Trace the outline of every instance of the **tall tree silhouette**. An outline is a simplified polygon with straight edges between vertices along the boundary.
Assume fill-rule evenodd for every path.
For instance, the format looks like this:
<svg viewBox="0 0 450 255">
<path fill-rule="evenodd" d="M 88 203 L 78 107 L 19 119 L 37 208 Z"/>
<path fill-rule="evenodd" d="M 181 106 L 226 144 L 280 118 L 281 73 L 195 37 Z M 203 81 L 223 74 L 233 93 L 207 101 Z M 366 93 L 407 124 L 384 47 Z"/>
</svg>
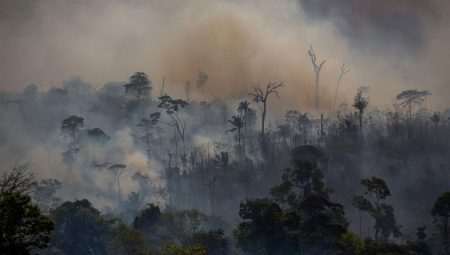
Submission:
<svg viewBox="0 0 450 255">
<path fill-rule="evenodd" d="M 121 193 L 120 178 L 124 171 L 126 167 L 126 165 L 122 164 L 113 164 L 107 169 L 114 171 L 115 176 L 118 188 L 118 202 L 121 203 L 122 201 L 121 197 Z"/>
<path fill-rule="evenodd" d="M 263 109 L 261 117 L 261 123 L 262 121 L 261 128 L 261 133 L 263 138 L 265 134 L 265 122 L 267 111 L 267 101 L 270 95 L 275 94 L 279 99 L 279 94 L 277 89 L 283 86 L 283 81 L 280 82 L 273 82 L 275 83 L 270 82 L 266 85 L 265 89 L 258 86 L 253 88 L 253 92 L 248 94 L 252 96 L 253 96 L 253 100 L 257 103 L 262 103 L 263 105 Z"/>
<path fill-rule="evenodd" d="M 152 82 L 144 72 L 135 72 L 129 79 L 129 83 L 128 83 L 124 85 L 125 89 L 125 93 L 129 93 L 134 94 L 135 97 L 137 101 L 138 106 L 140 103 L 141 98 L 144 98 L 149 96 L 152 89 L 151 84 L 153 83 Z"/>
</svg>

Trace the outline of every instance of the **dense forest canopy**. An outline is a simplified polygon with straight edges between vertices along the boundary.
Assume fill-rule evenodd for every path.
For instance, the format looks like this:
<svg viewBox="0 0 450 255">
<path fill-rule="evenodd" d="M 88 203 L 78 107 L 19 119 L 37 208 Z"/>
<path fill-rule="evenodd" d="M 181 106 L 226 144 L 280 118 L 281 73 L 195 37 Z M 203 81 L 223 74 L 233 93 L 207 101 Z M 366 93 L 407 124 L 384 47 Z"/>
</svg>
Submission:
<svg viewBox="0 0 450 255">
<path fill-rule="evenodd" d="M 449 59 L 447 47 L 435 41 L 435 34 L 450 35 L 442 29 L 448 18 L 442 15 L 450 6 L 444 3 L 438 11 L 436 0 L 421 4 L 415 1 L 346 2 L 339 5 L 331 1 L 268 1 L 257 6 L 249 1 L 184 2 L 140 1 L 59 2 L 54 5 L 45 0 L 38 3 L 0 3 L 0 35 L 5 38 L 0 53 L 5 59 L 0 68 L 0 149 L 0 251 L 6 254 L 246 254 L 299 254 L 312 255 L 335 254 L 450 254 L 449 220 L 450 216 L 450 110 L 448 103 L 448 71 L 442 66 Z M 350 5 L 368 17 L 363 18 L 343 11 Z M 86 42 L 71 35 L 75 28 Z M 337 43 L 324 42 L 332 37 Z"/>
</svg>

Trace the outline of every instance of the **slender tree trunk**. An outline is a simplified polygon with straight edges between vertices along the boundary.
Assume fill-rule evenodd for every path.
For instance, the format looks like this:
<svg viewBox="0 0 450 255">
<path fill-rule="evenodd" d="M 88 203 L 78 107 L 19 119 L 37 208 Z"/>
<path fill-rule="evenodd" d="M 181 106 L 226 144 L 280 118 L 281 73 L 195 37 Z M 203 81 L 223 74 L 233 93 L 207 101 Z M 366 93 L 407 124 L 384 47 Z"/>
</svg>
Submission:
<svg viewBox="0 0 450 255">
<path fill-rule="evenodd" d="M 261 134 L 262 132 L 262 136 L 264 139 L 265 129 L 265 125 L 266 111 L 267 107 L 266 109 L 266 103 L 264 100 L 263 105 L 262 121 L 262 129 Z"/>
<path fill-rule="evenodd" d="M 316 99 L 315 101 L 316 105 L 316 109 L 318 113 L 320 110 L 320 104 L 319 99 L 320 101 L 320 97 L 319 93 L 320 95 L 319 79 L 319 74 L 320 73 L 316 72 L 315 80 L 316 94 Z"/>
<path fill-rule="evenodd" d="M 359 126 L 360 128 L 359 129 L 361 138 L 363 135 L 363 130 L 362 132 L 363 128 L 363 111 L 360 111 L 359 114 Z"/>
</svg>

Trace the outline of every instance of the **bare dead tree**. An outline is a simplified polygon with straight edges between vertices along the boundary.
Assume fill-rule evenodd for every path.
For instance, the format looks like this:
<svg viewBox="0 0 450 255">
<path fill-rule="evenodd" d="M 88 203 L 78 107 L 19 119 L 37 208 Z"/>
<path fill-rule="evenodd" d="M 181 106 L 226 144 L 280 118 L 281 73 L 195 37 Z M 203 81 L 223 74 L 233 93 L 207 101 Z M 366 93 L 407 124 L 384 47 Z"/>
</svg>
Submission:
<svg viewBox="0 0 450 255">
<path fill-rule="evenodd" d="M 337 83 L 334 98 L 333 108 L 334 108 L 336 104 L 337 98 L 339 87 L 341 83 L 342 79 L 344 75 L 351 71 L 351 70 L 346 67 L 344 63 L 343 63 L 340 69 L 340 72 L 341 70 Z"/>
<path fill-rule="evenodd" d="M 278 83 L 276 82 L 272 83 L 270 82 L 267 84 L 265 89 L 264 89 L 259 86 L 254 87 L 253 89 L 253 93 L 249 93 L 249 95 L 253 96 L 253 100 L 257 103 L 261 102 L 263 104 L 262 121 L 261 133 L 264 138 L 265 130 L 265 121 L 267 110 L 267 101 L 269 97 L 269 95 L 274 94 L 279 98 L 279 94 L 277 90 L 279 88 L 283 86 L 283 81 L 282 81 Z"/>
<path fill-rule="evenodd" d="M 315 78 L 316 96 L 315 102 L 316 106 L 316 109 L 319 113 L 320 109 L 320 82 L 319 84 L 320 74 L 321 70 L 326 61 L 327 60 L 323 60 L 320 64 L 317 64 L 317 59 L 313 48 L 311 44 L 309 51 L 308 49 L 308 53 L 311 59 L 311 63 L 312 63 L 315 74 Z"/>
<path fill-rule="evenodd" d="M 34 189 L 36 185 L 35 179 L 33 174 L 26 169 L 28 168 L 24 165 L 20 165 L 18 166 L 14 166 L 10 172 L 4 173 L 0 180 L 0 197 L 5 196 L 3 195 L 14 193 L 27 194 L 31 193 Z"/>
</svg>

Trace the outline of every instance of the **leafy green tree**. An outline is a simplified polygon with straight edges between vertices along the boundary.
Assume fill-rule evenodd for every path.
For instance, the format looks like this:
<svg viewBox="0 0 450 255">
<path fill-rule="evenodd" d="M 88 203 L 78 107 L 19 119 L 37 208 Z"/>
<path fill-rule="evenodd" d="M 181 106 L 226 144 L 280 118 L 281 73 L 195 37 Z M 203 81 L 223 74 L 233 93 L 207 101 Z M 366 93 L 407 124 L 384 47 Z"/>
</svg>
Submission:
<svg viewBox="0 0 450 255">
<path fill-rule="evenodd" d="M 193 234 L 190 241 L 191 245 L 203 246 L 207 249 L 206 255 L 229 255 L 229 242 L 224 236 L 224 231 L 220 229 L 213 231 L 214 230 L 206 231 L 200 231 Z"/>
<path fill-rule="evenodd" d="M 439 236 L 442 241 L 444 249 L 445 254 L 450 254 L 450 250 L 449 229 L 450 207 L 450 192 L 446 192 L 441 194 L 435 202 L 432 209 L 431 214 L 434 218 L 434 221 L 439 232 Z"/>
<path fill-rule="evenodd" d="M 248 254 L 269 254 L 276 255 L 288 254 L 294 250 L 296 246 L 294 238 L 289 238 L 283 225 L 283 211 L 278 205 L 269 199 L 253 199 L 241 203 L 239 213 L 242 221 L 238 226 L 234 233 L 238 247 Z M 293 220 L 294 224 L 297 224 L 301 221 Z"/>
<path fill-rule="evenodd" d="M 153 83 L 152 82 L 144 72 L 135 72 L 129 79 L 129 83 L 128 83 L 124 85 L 125 89 L 125 93 L 129 93 L 134 95 L 136 99 L 138 105 L 140 104 L 140 100 L 149 96 L 152 89 L 151 84 Z"/>
<path fill-rule="evenodd" d="M 52 245 L 63 252 L 67 255 L 92 254 L 99 254 L 97 255 L 107 254 L 107 241 L 111 234 L 111 226 L 114 222 L 114 220 L 103 217 L 98 210 L 94 208 L 88 200 L 84 199 L 73 202 L 68 201 L 50 212 L 55 223 L 56 227 L 53 233 L 51 243 Z"/>
<path fill-rule="evenodd" d="M 176 245 L 166 245 L 161 253 L 157 253 L 154 255 L 206 255 L 207 253 L 207 248 L 203 246 L 199 245 L 190 246 L 188 247 L 184 247 Z"/>
<path fill-rule="evenodd" d="M 201 225 L 207 220 L 207 216 L 201 213 L 194 209 L 189 210 L 185 210 L 173 212 L 166 212 L 161 215 L 161 218 L 165 227 L 169 232 L 180 244 L 184 246 L 188 245 L 191 237 L 200 230 Z"/>
<path fill-rule="evenodd" d="M 398 237 L 401 235 L 400 228 L 396 221 L 393 207 L 383 202 L 391 193 L 384 180 L 376 177 L 371 177 L 373 178 L 361 180 L 361 184 L 365 189 L 364 196 L 355 196 L 353 200 L 353 205 L 362 211 L 368 212 L 375 221 L 374 230 L 375 228 L 375 239 L 377 242 L 381 241 L 386 242 L 390 236 Z"/>
<path fill-rule="evenodd" d="M 112 237 L 108 243 L 108 254 L 115 254 L 120 255 L 124 254 L 129 255 L 133 255 L 137 254 L 142 251 L 145 251 L 148 247 L 148 240 L 144 234 L 138 230 L 130 227 L 120 222 L 119 226 L 115 227 L 112 233 Z"/>
<path fill-rule="evenodd" d="M 32 249 L 42 249 L 48 246 L 50 241 L 51 233 L 54 228 L 54 224 L 51 218 L 41 213 L 39 207 L 31 203 L 31 199 L 28 195 L 17 193 L 7 193 L 0 196 L 0 250 L 2 254 L 10 255 L 31 254 Z"/>
</svg>

